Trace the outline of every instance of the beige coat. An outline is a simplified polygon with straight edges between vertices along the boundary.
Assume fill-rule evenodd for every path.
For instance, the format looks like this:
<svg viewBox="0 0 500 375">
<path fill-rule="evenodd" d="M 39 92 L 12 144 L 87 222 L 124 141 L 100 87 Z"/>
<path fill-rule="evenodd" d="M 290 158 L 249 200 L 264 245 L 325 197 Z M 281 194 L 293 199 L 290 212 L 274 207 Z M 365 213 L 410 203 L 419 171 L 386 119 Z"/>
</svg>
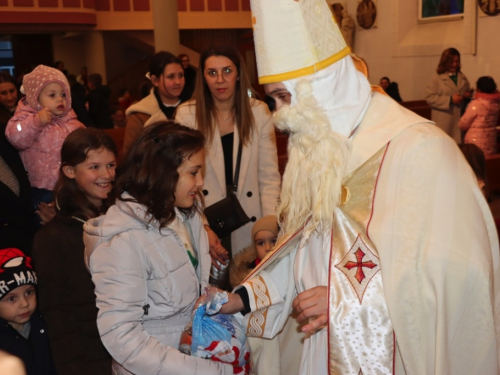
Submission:
<svg viewBox="0 0 500 375">
<path fill-rule="evenodd" d="M 459 72 L 458 75 L 457 85 L 450 79 L 448 73 L 439 74 L 435 73 L 427 85 L 426 94 L 426 101 L 432 108 L 432 121 L 447 134 L 454 139 L 457 143 L 461 143 L 461 134 L 458 125 L 460 118 L 460 113 L 461 105 L 456 105 L 451 103 L 451 97 L 456 94 L 464 95 L 466 91 L 470 90 L 470 86 L 469 82 L 463 73 Z"/>
<path fill-rule="evenodd" d="M 236 231 L 232 233 L 231 239 L 233 256 L 252 243 L 251 232 L 254 221 L 264 216 L 276 214 L 277 199 L 279 195 L 281 178 L 279 173 L 278 166 L 276 142 L 273 121 L 266 105 L 260 101 L 250 99 L 255 122 L 255 126 L 250 143 L 242 148 L 242 154 L 238 189 L 236 194 L 243 208 L 252 221 Z M 204 184 L 203 191 L 205 195 L 205 205 L 209 206 L 226 197 L 226 190 L 224 160 L 221 140 L 218 128 L 216 127 L 212 144 L 208 145 L 206 149 L 206 165 L 204 173 Z M 178 107 L 175 119 L 179 123 L 192 128 L 196 128 L 194 100 Z M 239 136 L 235 127 L 234 137 L 233 160 L 233 168 L 235 167 L 239 141 Z M 165 116 L 160 112 L 151 118 L 151 123 Z"/>
</svg>

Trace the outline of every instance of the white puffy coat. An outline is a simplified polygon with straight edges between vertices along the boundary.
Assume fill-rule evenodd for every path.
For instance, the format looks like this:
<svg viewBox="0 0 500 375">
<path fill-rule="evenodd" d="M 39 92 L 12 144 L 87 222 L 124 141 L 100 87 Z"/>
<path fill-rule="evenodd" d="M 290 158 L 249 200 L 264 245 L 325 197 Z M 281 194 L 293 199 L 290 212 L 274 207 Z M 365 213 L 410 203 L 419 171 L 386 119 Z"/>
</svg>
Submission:
<svg viewBox="0 0 500 375">
<path fill-rule="evenodd" d="M 117 200 L 116 204 L 109 209 L 106 215 L 88 221 L 84 226 L 85 256 L 95 286 L 96 302 L 99 309 L 97 323 L 102 341 L 114 360 L 113 366 L 114 374 L 170 374 L 175 375 L 200 374 L 206 375 L 233 374 L 232 366 L 185 355 L 177 350 L 181 333 L 190 319 L 190 315 L 201 288 L 207 286 L 210 267 L 210 258 L 208 250 L 208 241 L 199 213 L 185 221 L 192 232 L 192 244 L 198 256 L 199 264 L 195 271 L 179 236 L 169 227 L 159 230 L 158 224 L 154 219 L 150 224 L 144 206 L 136 203 Z"/>
</svg>

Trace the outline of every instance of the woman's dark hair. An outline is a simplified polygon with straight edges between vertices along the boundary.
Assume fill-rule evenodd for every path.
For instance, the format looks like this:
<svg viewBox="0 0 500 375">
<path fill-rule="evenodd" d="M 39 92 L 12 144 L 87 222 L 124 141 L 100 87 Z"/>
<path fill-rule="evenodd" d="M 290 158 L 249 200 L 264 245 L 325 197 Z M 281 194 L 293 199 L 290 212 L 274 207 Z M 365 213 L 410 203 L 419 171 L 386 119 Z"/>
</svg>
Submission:
<svg viewBox="0 0 500 375">
<path fill-rule="evenodd" d="M 497 88 L 497 86 L 493 78 L 489 76 L 482 76 L 477 80 L 476 85 L 477 89 L 484 93 L 488 93 L 490 94 L 495 92 Z"/>
<path fill-rule="evenodd" d="M 117 152 L 116 146 L 112 138 L 107 134 L 100 130 L 91 128 L 81 128 L 74 131 L 67 136 L 61 148 L 61 166 L 57 183 L 55 188 L 56 210 L 59 216 L 68 217 L 81 213 L 88 219 L 99 216 L 101 213 L 105 213 L 114 200 L 111 193 L 101 207 L 96 207 L 88 198 L 78 185 L 75 180 L 67 177 L 63 172 L 62 168 L 65 166 L 76 166 L 86 160 L 89 151 L 94 150 L 106 149 L 111 152 L 116 156 Z"/>
<path fill-rule="evenodd" d="M 386 76 L 385 76 L 381 78 L 380 77 L 380 81 L 385 80 L 387 80 L 389 84 L 391 83 L 390 79 Z"/>
<path fill-rule="evenodd" d="M 216 56 L 223 56 L 228 58 L 235 65 L 238 74 L 234 94 L 234 103 L 233 108 L 239 136 L 243 144 L 249 144 L 254 126 L 254 119 L 249 97 L 250 93 L 253 97 L 254 94 L 243 59 L 238 51 L 233 46 L 212 46 L 201 53 L 199 67 L 199 72 L 196 77 L 195 100 L 196 98 L 196 122 L 198 127 L 206 137 L 208 142 L 212 142 L 216 124 L 214 120 L 216 116 L 216 111 L 213 99 L 209 88 L 204 77 L 206 61 L 209 57 Z"/>
<path fill-rule="evenodd" d="M 180 59 L 171 53 L 170 52 L 160 51 L 154 55 L 150 62 L 149 67 L 149 73 L 151 76 L 154 75 L 159 78 L 163 73 L 166 66 L 172 63 L 179 64 L 182 68 L 182 63 Z"/>
<path fill-rule="evenodd" d="M 135 202 L 145 206 L 147 214 L 151 215 L 150 221 L 154 219 L 159 223 L 160 228 L 167 226 L 175 217 L 175 192 L 179 178 L 178 169 L 186 159 L 203 149 L 205 140 L 201 132 L 178 124 L 173 121 L 166 121 L 153 124 L 145 128 L 139 137 L 134 143 L 127 154 L 123 163 L 120 167 L 119 173 L 115 188 L 119 200 Z M 193 214 L 198 209 L 196 204 L 189 208 L 177 208 L 188 216 Z M 133 198 L 129 200 L 120 196 L 125 192 L 129 193 Z"/>
<path fill-rule="evenodd" d="M 457 55 L 460 59 L 460 54 L 458 50 L 456 48 L 450 47 L 452 48 L 445 49 L 442 53 L 437 69 L 437 73 L 440 74 L 447 72 L 448 72 L 453 62 L 453 58 Z M 460 71 L 460 66 L 457 70 L 457 72 Z"/>
<path fill-rule="evenodd" d="M 17 89 L 17 83 L 13 76 L 5 72 L 0 72 L 0 84 L 3 83 L 12 83 Z"/>
</svg>

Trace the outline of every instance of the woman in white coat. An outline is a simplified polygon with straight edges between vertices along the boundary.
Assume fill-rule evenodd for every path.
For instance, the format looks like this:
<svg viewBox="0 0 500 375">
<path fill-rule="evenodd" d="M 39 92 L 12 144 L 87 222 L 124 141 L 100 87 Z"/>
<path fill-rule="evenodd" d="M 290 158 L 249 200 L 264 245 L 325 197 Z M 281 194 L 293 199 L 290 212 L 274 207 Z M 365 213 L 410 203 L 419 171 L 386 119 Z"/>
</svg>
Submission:
<svg viewBox="0 0 500 375">
<path fill-rule="evenodd" d="M 276 214 L 276 206 L 280 188 L 280 176 L 278 167 L 276 143 L 273 123 L 266 105 L 262 102 L 248 96 L 252 91 L 242 57 L 233 47 L 221 46 L 208 49 L 200 55 L 200 72 L 197 76 L 195 99 L 185 103 L 178 108 L 175 117 L 176 121 L 186 126 L 199 129 L 207 139 L 206 150 L 205 186 L 203 190 L 207 207 L 225 198 L 227 194 L 226 186 L 231 185 L 236 162 L 239 142 L 243 144 L 239 180 L 236 195 L 244 210 L 252 221 L 232 233 L 231 238 L 224 238 L 222 243 L 226 249 L 230 248 L 233 256 L 252 243 L 251 230 L 254 222 L 261 217 Z M 210 242 L 212 259 L 221 260 L 221 253 L 216 251 L 218 238 L 207 226 Z"/>
<path fill-rule="evenodd" d="M 426 100 L 432 109 L 432 121 L 459 144 L 461 141 L 461 133 L 458 124 L 464 99 L 470 98 L 470 84 L 466 77 L 460 70 L 460 54 L 458 50 L 454 48 L 449 48 L 443 51 L 436 73 L 428 83 L 426 91 Z"/>
</svg>

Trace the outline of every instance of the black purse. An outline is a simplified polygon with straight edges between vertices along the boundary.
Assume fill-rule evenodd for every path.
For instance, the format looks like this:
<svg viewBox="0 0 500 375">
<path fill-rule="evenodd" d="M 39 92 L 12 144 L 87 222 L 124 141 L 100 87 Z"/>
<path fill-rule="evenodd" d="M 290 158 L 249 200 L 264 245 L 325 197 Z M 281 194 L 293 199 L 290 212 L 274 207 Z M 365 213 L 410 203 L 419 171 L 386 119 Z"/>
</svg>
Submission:
<svg viewBox="0 0 500 375">
<path fill-rule="evenodd" d="M 204 212 L 211 229 L 216 233 L 219 238 L 223 238 L 244 225 L 251 221 L 250 219 L 246 214 L 236 196 L 237 187 L 241 160 L 242 145 L 241 141 L 239 144 L 236 167 L 232 186 L 228 187 L 228 192 L 227 197 L 217 202 L 206 208 Z"/>
</svg>

